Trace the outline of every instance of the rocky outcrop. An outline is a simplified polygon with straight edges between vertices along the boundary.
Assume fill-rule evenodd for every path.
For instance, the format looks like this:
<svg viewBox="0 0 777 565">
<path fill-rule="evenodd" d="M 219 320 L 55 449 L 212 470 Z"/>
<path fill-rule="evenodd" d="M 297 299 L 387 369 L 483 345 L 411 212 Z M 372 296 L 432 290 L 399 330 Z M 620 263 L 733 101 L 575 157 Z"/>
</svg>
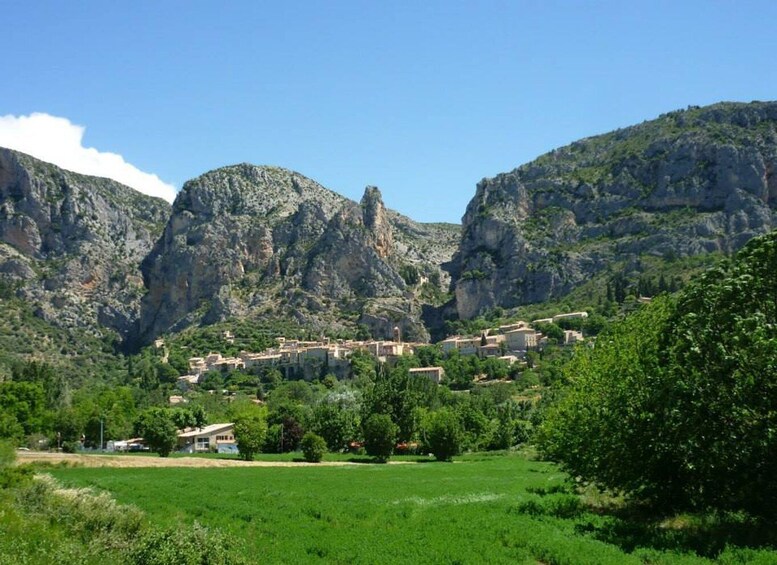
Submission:
<svg viewBox="0 0 777 565">
<path fill-rule="evenodd" d="M 360 204 L 353 202 L 294 172 L 276 167 L 260 167 L 244 164 L 212 171 L 186 184 L 173 205 L 173 212 L 162 236 L 141 266 L 148 294 L 143 298 L 138 339 L 144 343 L 163 333 L 177 331 L 195 323 L 209 323 L 233 317 L 256 317 L 295 321 L 317 332 L 351 328 L 363 324 L 380 336 L 387 326 L 401 325 L 408 335 L 423 339 L 428 336 L 420 318 L 422 303 L 420 288 L 431 280 L 440 292 L 448 284 L 441 265 L 452 258 L 458 233 L 455 227 L 449 229 L 451 237 L 432 240 L 442 228 L 418 224 L 385 208 L 378 188 L 368 187 Z"/>
<path fill-rule="evenodd" d="M 470 318 L 496 306 L 510 307 L 560 298 L 613 264 L 647 255 L 673 260 L 711 252 L 731 253 L 755 236 L 777 228 L 777 103 L 723 104 L 670 113 L 640 125 L 580 141 L 554 151 L 511 172 L 480 182 L 463 218 L 461 247 L 454 262 L 455 307 L 460 318 Z"/>
<path fill-rule="evenodd" d="M 60 326 L 87 329 L 99 335 L 107 328 L 116 332 L 123 338 L 132 330 L 139 314 L 140 298 L 144 291 L 139 266 L 161 231 L 170 208 L 163 200 L 146 196 L 111 180 L 75 174 L 9 149 L 0 149 L 0 280 L 18 290 L 17 294 L 33 304 L 39 317 Z"/>
</svg>

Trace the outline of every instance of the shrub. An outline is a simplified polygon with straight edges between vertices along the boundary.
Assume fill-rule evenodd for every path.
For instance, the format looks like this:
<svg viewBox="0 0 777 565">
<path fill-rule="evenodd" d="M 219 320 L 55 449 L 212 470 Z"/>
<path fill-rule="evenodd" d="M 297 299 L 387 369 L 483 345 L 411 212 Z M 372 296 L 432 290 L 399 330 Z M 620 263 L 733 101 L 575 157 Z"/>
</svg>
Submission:
<svg viewBox="0 0 777 565">
<path fill-rule="evenodd" d="M 384 414 L 373 414 L 363 423 L 363 431 L 365 442 L 365 449 L 367 454 L 375 458 L 380 462 L 386 462 L 393 452 L 393 449 L 396 442 L 399 429 L 389 416 Z"/>
<path fill-rule="evenodd" d="M 119 539 L 131 540 L 140 532 L 143 524 L 143 513 L 135 507 L 119 504 L 106 493 L 96 494 L 88 489 L 63 489 L 50 475 L 37 476 L 31 484 L 17 493 L 20 505 L 28 512 L 44 516 L 52 522 L 58 524 L 85 541 L 97 535 L 110 535 Z"/>
<path fill-rule="evenodd" d="M 518 513 L 534 516 L 551 516 L 566 519 L 573 518 L 581 514 L 585 509 L 584 505 L 577 496 L 569 494 L 553 494 L 541 499 L 533 498 L 523 501 L 516 505 L 512 510 Z"/>
<path fill-rule="evenodd" d="M 62 451 L 65 453 L 74 453 L 78 452 L 81 447 L 80 442 L 76 441 L 66 441 L 62 443 Z"/>
<path fill-rule="evenodd" d="M 8 441 L 0 441 L 0 489 L 12 488 L 18 486 L 28 483 L 32 480 L 32 472 L 30 468 L 26 466 L 22 467 L 16 467 L 13 465 L 16 459 L 16 454 L 15 449 L 12 443 Z"/>
<path fill-rule="evenodd" d="M 196 523 L 190 528 L 176 528 L 159 531 L 153 529 L 142 535 L 130 552 L 128 558 L 129 563 L 136 565 L 226 565 L 236 563 L 230 557 L 227 550 L 228 540 L 222 535 Z"/>
<path fill-rule="evenodd" d="M 305 460 L 309 462 L 319 462 L 322 460 L 327 448 L 325 440 L 320 436 L 312 432 L 308 432 L 303 437 L 300 444 Z"/>
<path fill-rule="evenodd" d="M 13 465 L 16 459 L 16 454 L 15 449 L 12 443 L 8 441 L 0 441 L 0 470 Z"/>
</svg>

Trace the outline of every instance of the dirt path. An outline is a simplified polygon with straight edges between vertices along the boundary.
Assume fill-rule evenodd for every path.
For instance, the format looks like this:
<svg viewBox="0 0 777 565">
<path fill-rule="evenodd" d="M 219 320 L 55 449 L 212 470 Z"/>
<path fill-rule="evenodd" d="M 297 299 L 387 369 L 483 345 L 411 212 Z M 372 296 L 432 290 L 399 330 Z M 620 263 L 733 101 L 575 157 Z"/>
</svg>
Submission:
<svg viewBox="0 0 777 565">
<path fill-rule="evenodd" d="M 21 451 L 16 453 L 18 463 L 45 462 L 54 464 L 65 463 L 72 466 L 127 468 L 156 467 L 272 467 L 341 466 L 354 465 L 358 463 L 342 461 L 333 461 L 317 463 L 274 461 L 256 461 L 248 462 L 239 460 L 213 459 L 197 457 L 182 457 L 166 458 L 147 456 L 121 455 L 96 455 Z"/>
</svg>

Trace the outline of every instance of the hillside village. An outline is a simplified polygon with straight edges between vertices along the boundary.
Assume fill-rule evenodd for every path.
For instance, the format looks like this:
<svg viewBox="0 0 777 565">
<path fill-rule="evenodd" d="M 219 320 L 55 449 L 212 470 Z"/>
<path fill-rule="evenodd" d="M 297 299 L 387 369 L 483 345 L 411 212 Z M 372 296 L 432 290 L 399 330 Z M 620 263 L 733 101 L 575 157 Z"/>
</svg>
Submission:
<svg viewBox="0 0 777 565">
<path fill-rule="evenodd" d="M 190 386 L 200 384 L 208 373 L 214 371 L 224 373 L 240 369 L 249 371 L 276 368 L 287 377 L 294 374 L 301 374 L 308 378 L 321 373 L 322 369 L 340 378 L 348 378 L 350 374 L 350 356 L 357 351 L 365 351 L 379 362 L 393 364 L 401 357 L 414 354 L 418 348 L 428 346 L 424 343 L 402 341 L 399 329 L 395 328 L 392 340 L 335 340 L 307 341 L 277 337 L 277 346 L 258 352 L 241 351 L 238 357 L 224 357 L 218 352 L 213 352 L 204 357 L 190 357 L 188 374 L 178 377 L 179 388 L 185 390 Z M 464 356 L 476 355 L 482 359 L 495 358 L 511 365 L 524 362 L 527 352 L 542 349 L 548 342 L 548 338 L 532 325 L 557 323 L 561 320 L 575 318 L 583 319 L 588 317 L 588 312 L 572 312 L 530 322 L 520 321 L 483 332 L 480 336 L 449 336 L 437 344 L 445 355 L 450 355 L 455 351 Z M 445 376 L 442 367 L 422 367 L 410 369 L 411 375 L 429 378 L 439 385 Z M 562 345 L 573 345 L 584 340 L 583 332 L 575 330 L 564 330 Z M 225 331 L 222 336 L 228 344 L 235 340 L 230 331 Z M 160 339 L 154 343 L 157 348 L 164 348 L 164 340 Z"/>
<path fill-rule="evenodd" d="M 208 374 L 214 372 L 223 374 L 238 370 L 256 373 L 277 368 L 287 378 L 301 375 L 308 380 L 325 372 L 343 379 L 351 377 L 351 356 L 358 351 L 367 353 L 378 362 L 395 365 L 401 357 L 414 355 L 418 349 L 430 345 L 425 343 L 403 341 L 400 330 L 395 328 L 391 340 L 301 340 L 278 337 L 276 346 L 260 352 L 241 351 L 237 357 L 226 357 L 216 351 L 204 357 L 191 357 L 188 361 L 189 373 L 178 378 L 178 388 L 182 393 L 203 383 Z M 527 352 L 543 350 L 548 344 L 550 338 L 534 327 L 544 324 L 555 324 L 563 320 L 588 318 L 588 312 L 570 312 L 529 322 L 519 321 L 487 330 L 479 335 L 451 335 L 437 343 L 443 355 L 477 356 L 481 359 L 495 358 L 508 364 L 526 367 Z M 221 453 L 237 453 L 233 423 L 226 422 L 179 430 L 176 450 L 191 453 L 214 451 Z M 438 385 L 444 384 L 445 372 L 442 366 L 408 368 L 410 377 L 426 378 Z M 110 443 L 107 449 L 121 451 L 142 449 L 143 438 L 136 438 L 127 441 Z M 563 330 L 563 341 L 557 345 L 569 346 L 585 341 L 582 331 Z M 174 405 L 186 403 L 186 397 L 181 394 L 169 397 L 169 404 Z M 226 330 L 221 334 L 224 341 L 230 345 L 236 338 L 231 331 Z M 165 349 L 164 339 L 157 339 L 154 344 L 157 349 Z"/>
</svg>

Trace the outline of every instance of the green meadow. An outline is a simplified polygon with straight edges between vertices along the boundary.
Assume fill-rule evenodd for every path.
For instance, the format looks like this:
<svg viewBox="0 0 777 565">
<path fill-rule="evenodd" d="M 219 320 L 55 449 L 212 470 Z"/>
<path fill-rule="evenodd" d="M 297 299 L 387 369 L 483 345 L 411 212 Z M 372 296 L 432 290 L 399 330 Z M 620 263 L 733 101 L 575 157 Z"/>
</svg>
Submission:
<svg viewBox="0 0 777 565">
<path fill-rule="evenodd" d="M 108 491 L 119 503 L 138 506 L 153 524 L 166 528 L 197 523 L 229 535 L 231 553 L 255 563 L 543 563 L 551 564 L 706 563 L 777 563 L 777 552 L 753 543 L 751 529 L 733 519 L 715 520 L 686 516 L 659 523 L 632 517 L 598 503 L 593 497 L 578 496 L 558 467 L 517 455 L 467 455 L 454 463 L 360 464 L 339 467 L 131 468 L 55 468 L 47 471 L 65 486 Z"/>
</svg>

